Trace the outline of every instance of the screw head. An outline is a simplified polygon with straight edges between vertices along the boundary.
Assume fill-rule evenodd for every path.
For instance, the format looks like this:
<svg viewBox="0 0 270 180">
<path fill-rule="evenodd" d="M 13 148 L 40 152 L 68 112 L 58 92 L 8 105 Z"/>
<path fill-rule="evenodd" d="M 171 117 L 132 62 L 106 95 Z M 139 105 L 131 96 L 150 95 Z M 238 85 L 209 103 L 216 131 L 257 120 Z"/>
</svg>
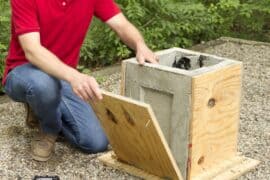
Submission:
<svg viewBox="0 0 270 180">
<path fill-rule="evenodd" d="M 208 103 L 208 107 L 211 108 L 213 108 L 216 104 L 216 100 L 214 98 L 210 98 L 212 99 L 209 99 Z"/>
</svg>

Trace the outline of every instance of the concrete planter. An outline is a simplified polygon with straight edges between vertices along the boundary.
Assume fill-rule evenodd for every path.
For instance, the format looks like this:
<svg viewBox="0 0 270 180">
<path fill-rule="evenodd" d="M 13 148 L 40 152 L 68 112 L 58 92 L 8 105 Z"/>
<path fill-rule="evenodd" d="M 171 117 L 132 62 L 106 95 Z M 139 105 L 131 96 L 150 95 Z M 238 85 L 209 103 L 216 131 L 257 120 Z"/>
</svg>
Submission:
<svg viewBox="0 0 270 180">
<path fill-rule="evenodd" d="M 163 133 L 175 159 L 184 178 L 193 178 L 203 174 L 206 169 L 209 171 L 224 161 L 235 157 L 237 152 L 237 142 L 241 89 L 241 80 L 242 64 L 240 62 L 207 54 L 202 54 L 195 52 L 178 48 L 157 52 L 160 60 L 160 65 L 147 64 L 144 66 L 139 66 L 135 58 L 123 61 L 122 68 L 122 80 L 121 95 L 144 102 L 151 105 L 153 109 Z M 175 68 L 172 67 L 176 59 L 187 56 L 190 60 L 188 70 Z"/>
</svg>

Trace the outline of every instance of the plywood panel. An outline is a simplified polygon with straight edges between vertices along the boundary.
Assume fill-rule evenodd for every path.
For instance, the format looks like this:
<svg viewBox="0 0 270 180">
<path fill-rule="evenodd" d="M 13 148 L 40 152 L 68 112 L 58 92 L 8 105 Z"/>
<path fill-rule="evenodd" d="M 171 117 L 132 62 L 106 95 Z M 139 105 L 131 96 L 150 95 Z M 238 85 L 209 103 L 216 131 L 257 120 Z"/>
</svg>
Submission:
<svg viewBox="0 0 270 180">
<path fill-rule="evenodd" d="M 259 163 L 259 161 L 252 159 L 240 156 L 235 156 L 235 157 L 231 159 L 225 160 L 220 164 L 217 164 L 214 168 L 210 169 L 203 173 L 191 179 L 194 180 L 234 180 L 238 178 L 242 175 L 250 171 L 256 167 Z"/>
<path fill-rule="evenodd" d="M 177 166 L 158 124 L 152 110 L 149 105 L 142 103 L 120 96 L 112 94 L 107 92 L 103 92 L 104 99 L 100 102 L 92 105 L 107 135 L 111 145 L 118 159 L 125 163 L 160 177 L 170 179 L 182 179 L 182 177 Z"/>
<path fill-rule="evenodd" d="M 241 88 L 241 72 L 242 66 L 240 62 L 239 64 L 231 65 L 212 72 L 194 77 L 192 83 L 192 118 L 190 132 L 189 161 L 188 160 L 189 168 L 189 177 L 194 177 L 197 175 L 209 170 L 227 159 L 230 159 L 236 156 L 237 148 L 237 138 L 238 130 Z"/>
<path fill-rule="evenodd" d="M 130 165 L 127 164 L 119 161 L 114 153 L 114 152 L 111 151 L 97 158 L 101 161 L 106 165 L 126 172 L 130 174 L 144 179 L 151 180 L 162 180 L 160 177 L 150 174 L 147 172 Z"/>
</svg>

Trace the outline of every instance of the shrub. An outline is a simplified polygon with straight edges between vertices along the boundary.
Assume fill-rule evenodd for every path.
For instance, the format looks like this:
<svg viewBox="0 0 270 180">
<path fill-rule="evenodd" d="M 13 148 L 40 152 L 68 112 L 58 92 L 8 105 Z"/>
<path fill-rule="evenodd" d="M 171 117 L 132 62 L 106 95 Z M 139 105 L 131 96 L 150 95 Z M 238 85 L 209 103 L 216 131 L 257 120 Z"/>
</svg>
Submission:
<svg viewBox="0 0 270 180">
<path fill-rule="evenodd" d="M 0 33 L 0 80 L 2 80 L 3 73 L 4 67 L 4 60 L 7 54 L 8 43 L 10 35 L 9 36 L 10 22 L 9 23 L 10 19 L 9 17 L 10 15 L 9 5 L 8 1 L 2 0 L 0 0 L 0 5 L 1 3 L 0 10 L 0 28 L 1 32 Z M 0 84 L 0 92 L 2 92 L 2 87 Z"/>
<path fill-rule="evenodd" d="M 257 1 L 253 0 L 164 0 L 150 0 L 146 1 L 142 0 L 116 0 L 127 17 L 131 22 L 137 26 L 142 33 L 148 45 L 154 50 L 158 50 L 168 48 L 175 46 L 180 47 L 188 47 L 201 41 L 205 41 L 216 38 L 220 36 L 225 36 L 242 37 L 255 40 L 270 41 L 270 39 L 265 36 L 270 26 L 270 0 Z M 110 29 L 96 19 L 95 19 L 81 52 L 82 63 L 88 66 L 100 66 L 107 65 L 134 55 L 131 50 L 122 43 Z"/>
<path fill-rule="evenodd" d="M 209 34 L 213 29 L 213 23 L 216 23 L 211 19 L 213 14 L 209 13 L 202 3 L 186 2 L 177 3 L 171 0 L 150 0 L 146 1 L 142 0 L 131 0 L 129 1 L 123 0 L 116 1 L 119 3 L 123 12 L 130 21 L 140 30 L 144 37 L 147 44 L 154 50 L 169 48 L 175 46 L 187 47 L 192 45 L 195 42 L 199 42 L 202 37 L 210 38 Z M 127 58 L 133 55 L 131 50 L 125 46 L 107 26 L 95 19 L 88 37 L 86 40 L 81 54 L 83 62 L 89 65 L 106 65 L 122 59 Z M 84 53 L 86 52 L 93 52 L 91 53 Z"/>
<path fill-rule="evenodd" d="M 266 41 L 270 41 L 270 1 L 268 0 L 173 0 L 116 0 L 123 12 L 132 23 L 140 30 L 144 37 L 146 42 L 153 50 L 157 50 L 169 48 L 176 46 L 185 48 L 201 41 L 205 41 L 216 38 L 220 36 L 225 36 L 242 37 L 248 39 Z M 112 30 L 98 20 L 94 19 L 90 30 L 81 50 L 81 67 L 103 66 L 112 64 L 122 59 L 134 56 L 133 51 L 123 44 Z M 3 62 L 7 52 L 9 36 L 9 14 L 10 16 L 9 3 L 5 0 L 0 0 L 0 58 L 0 77 L 2 76 Z"/>
</svg>

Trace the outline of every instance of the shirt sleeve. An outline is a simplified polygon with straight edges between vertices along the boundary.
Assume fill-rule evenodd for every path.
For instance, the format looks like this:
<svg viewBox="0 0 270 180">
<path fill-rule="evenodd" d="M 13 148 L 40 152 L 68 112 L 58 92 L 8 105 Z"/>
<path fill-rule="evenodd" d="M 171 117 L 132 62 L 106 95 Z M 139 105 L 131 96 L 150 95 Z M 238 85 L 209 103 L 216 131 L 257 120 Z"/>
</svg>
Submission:
<svg viewBox="0 0 270 180">
<path fill-rule="evenodd" d="M 115 0 L 96 0 L 95 4 L 95 8 L 94 10 L 95 16 L 102 20 L 104 22 L 105 22 L 114 16 L 121 12 L 119 7 L 118 6 L 114 1 Z"/>
<path fill-rule="evenodd" d="M 16 36 L 17 35 L 19 35 L 30 32 L 38 32 L 40 31 L 40 27 L 38 21 L 37 9 L 36 2 L 35 0 L 11 0 L 12 16 L 12 21 Z"/>
</svg>

